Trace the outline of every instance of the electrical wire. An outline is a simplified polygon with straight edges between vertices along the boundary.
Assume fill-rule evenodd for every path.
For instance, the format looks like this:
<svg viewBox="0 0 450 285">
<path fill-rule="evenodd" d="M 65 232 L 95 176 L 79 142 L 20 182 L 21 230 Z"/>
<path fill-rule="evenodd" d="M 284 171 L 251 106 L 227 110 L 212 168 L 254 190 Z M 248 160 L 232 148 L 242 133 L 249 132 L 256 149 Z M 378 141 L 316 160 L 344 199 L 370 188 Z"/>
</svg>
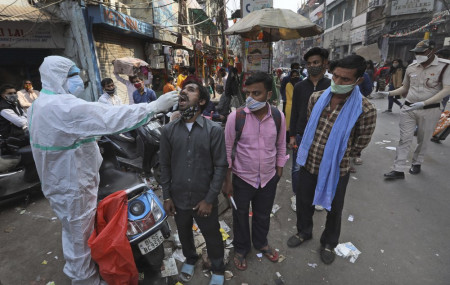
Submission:
<svg viewBox="0 0 450 285">
<path fill-rule="evenodd" d="M 37 10 L 32 10 L 34 11 L 31 11 L 19 14 L 6 17 L 2 19 L 0 19 L 0 22 L 4 21 L 8 21 L 9 19 L 14 18 L 25 15 L 33 13 L 37 12 L 35 11 Z M 59 0 L 59 1 L 49 4 L 49 5 L 37 8 L 35 9 L 40 10 L 41 10 L 46 8 L 60 3 L 64 1 L 65 0 Z"/>
</svg>

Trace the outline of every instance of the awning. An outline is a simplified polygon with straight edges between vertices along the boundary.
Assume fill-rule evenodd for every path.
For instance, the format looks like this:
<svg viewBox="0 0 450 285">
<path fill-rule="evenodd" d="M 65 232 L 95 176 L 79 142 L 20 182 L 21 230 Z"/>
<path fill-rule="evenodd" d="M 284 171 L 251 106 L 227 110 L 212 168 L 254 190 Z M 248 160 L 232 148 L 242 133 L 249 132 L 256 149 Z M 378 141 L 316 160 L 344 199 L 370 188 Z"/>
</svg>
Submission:
<svg viewBox="0 0 450 285">
<path fill-rule="evenodd" d="M 189 10 L 190 22 L 193 24 L 202 23 L 194 26 L 194 27 L 199 30 L 200 30 L 205 33 L 217 33 L 217 27 L 209 17 L 208 17 L 203 9 L 195 8 L 189 8 Z"/>
<path fill-rule="evenodd" d="M 24 21 L 36 23 L 51 22 L 56 23 L 60 23 L 69 22 L 63 20 L 55 15 L 41 9 L 38 9 L 29 5 L 6 5 L 0 4 L 0 21 Z"/>
</svg>

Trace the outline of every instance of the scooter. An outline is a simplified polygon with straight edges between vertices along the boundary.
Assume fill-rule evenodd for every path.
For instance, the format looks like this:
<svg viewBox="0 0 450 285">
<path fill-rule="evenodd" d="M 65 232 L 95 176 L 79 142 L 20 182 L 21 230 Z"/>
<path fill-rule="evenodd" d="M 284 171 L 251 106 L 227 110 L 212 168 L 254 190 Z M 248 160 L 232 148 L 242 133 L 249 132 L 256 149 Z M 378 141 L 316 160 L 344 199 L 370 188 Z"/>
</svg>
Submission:
<svg viewBox="0 0 450 285">
<path fill-rule="evenodd" d="M 12 137 L 6 139 L 0 138 L 0 201 L 23 195 L 25 196 L 25 203 L 28 204 L 29 200 L 29 196 L 33 191 L 40 190 L 40 181 L 37 172 L 30 145 L 25 145 L 23 140 Z"/>
<path fill-rule="evenodd" d="M 161 202 L 155 193 L 144 183 L 142 183 L 142 178 L 135 172 L 127 172 L 118 169 L 120 164 L 117 160 L 115 153 L 116 147 L 112 141 L 106 137 L 102 137 L 98 142 L 103 161 L 99 171 L 100 177 L 100 182 L 98 196 L 99 201 L 111 194 L 117 191 L 125 189 L 128 197 L 128 223 L 127 236 L 130 242 L 136 264 L 139 272 L 143 272 L 147 270 L 155 271 L 159 271 L 164 257 L 164 252 L 163 241 L 170 237 L 170 228 L 167 220 L 167 216 L 164 210 Z"/>
<path fill-rule="evenodd" d="M 148 123 L 127 134 L 129 135 L 121 134 L 109 135 L 104 137 L 111 145 L 116 157 L 118 164 L 124 169 L 134 171 L 142 175 L 142 178 L 154 177 L 157 182 L 160 183 L 159 145 L 161 134 L 161 129 L 166 121 L 166 115 L 161 113 L 157 115 Z"/>
</svg>

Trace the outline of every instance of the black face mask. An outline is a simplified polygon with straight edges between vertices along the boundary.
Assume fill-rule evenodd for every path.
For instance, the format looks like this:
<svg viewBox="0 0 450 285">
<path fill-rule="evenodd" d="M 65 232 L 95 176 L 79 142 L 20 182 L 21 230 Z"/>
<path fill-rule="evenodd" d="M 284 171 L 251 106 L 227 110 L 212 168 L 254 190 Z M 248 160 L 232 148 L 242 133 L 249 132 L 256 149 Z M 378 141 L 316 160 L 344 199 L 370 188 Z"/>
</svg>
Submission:
<svg viewBox="0 0 450 285">
<path fill-rule="evenodd" d="M 294 85 L 298 82 L 300 81 L 300 77 L 291 77 L 290 81 L 292 85 Z"/>
<path fill-rule="evenodd" d="M 8 104 L 16 105 L 18 102 L 18 98 L 17 94 L 13 94 L 9 95 L 6 95 L 5 98 L 6 102 L 10 103 Z"/>
<path fill-rule="evenodd" d="M 116 88 L 109 90 L 105 89 L 105 92 L 110 95 L 111 95 L 111 96 L 115 94 L 116 90 Z"/>
</svg>

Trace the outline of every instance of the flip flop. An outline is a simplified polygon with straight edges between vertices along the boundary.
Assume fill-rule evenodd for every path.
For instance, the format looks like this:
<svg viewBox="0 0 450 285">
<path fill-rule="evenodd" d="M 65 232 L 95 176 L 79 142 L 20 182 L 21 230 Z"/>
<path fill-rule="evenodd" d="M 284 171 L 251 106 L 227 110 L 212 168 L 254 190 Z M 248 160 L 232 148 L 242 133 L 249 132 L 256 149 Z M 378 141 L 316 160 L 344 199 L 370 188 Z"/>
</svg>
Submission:
<svg viewBox="0 0 450 285">
<path fill-rule="evenodd" d="M 242 255 L 238 253 L 235 253 L 234 258 L 233 257 L 234 263 L 236 268 L 241 271 L 245 271 L 247 269 L 247 265 L 246 258 Z"/>
<path fill-rule="evenodd" d="M 209 285 L 223 285 L 224 283 L 224 275 L 220 275 L 212 274 L 211 281 L 210 279 Z"/>
<path fill-rule="evenodd" d="M 274 251 L 269 245 L 267 249 L 260 249 L 260 252 L 268 259 L 272 262 L 277 262 L 279 258 L 279 253 L 275 250 Z"/>
<path fill-rule="evenodd" d="M 179 275 L 179 278 L 184 282 L 189 282 L 191 279 L 194 273 L 195 265 L 192 265 L 184 263 L 181 269 L 181 271 Z"/>
</svg>

